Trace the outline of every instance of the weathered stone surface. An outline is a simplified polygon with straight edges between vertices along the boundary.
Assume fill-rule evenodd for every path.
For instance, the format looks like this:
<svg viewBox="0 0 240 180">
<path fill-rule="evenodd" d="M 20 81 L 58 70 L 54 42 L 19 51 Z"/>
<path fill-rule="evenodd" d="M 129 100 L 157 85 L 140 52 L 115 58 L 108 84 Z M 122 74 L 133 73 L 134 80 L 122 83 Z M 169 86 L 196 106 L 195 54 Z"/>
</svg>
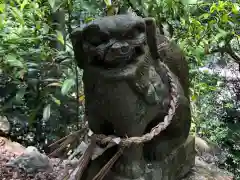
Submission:
<svg viewBox="0 0 240 180">
<path fill-rule="evenodd" d="M 205 162 L 200 158 L 202 157 L 196 156 L 195 161 L 195 165 L 189 172 L 182 180 L 233 180 L 234 178 L 233 174 L 232 174 L 228 172 L 218 168 L 214 165 L 213 164 L 209 164 Z"/>
<path fill-rule="evenodd" d="M 9 139 L 4 137 L 0 137 L 0 148 L 1 150 L 5 150 L 9 152 L 14 154 L 15 155 L 20 155 L 24 153 L 25 149 L 25 147 L 20 144 L 16 142 L 14 142 Z"/>
<path fill-rule="evenodd" d="M 151 166 L 153 167 L 149 168 L 150 172 L 148 174 L 147 171 L 144 179 L 147 180 L 177 180 L 181 178 L 187 174 L 194 165 L 195 163 L 195 138 L 191 136 L 189 136 L 185 143 L 184 143 L 177 148 L 161 162 L 153 162 Z"/>
<path fill-rule="evenodd" d="M 10 167 L 20 168 L 27 172 L 28 173 L 34 173 L 48 171 L 52 171 L 52 166 L 51 166 L 49 158 L 45 155 L 39 152 L 38 149 L 32 146 L 28 146 L 21 155 L 16 158 L 9 161 L 6 165 Z"/>
<path fill-rule="evenodd" d="M 166 158 L 161 161 L 153 161 L 145 162 L 142 174 L 143 174 L 143 176 L 133 179 L 136 180 L 176 180 L 180 179 L 186 175 L 191 169 L 194 166 L 195 162 L 195 139 L 193 136 L 189 136 L 186 141 L 186 142 L 181 145 L 172 151 Z M 92 163 L 91 169 L 88 170 L 88 176 L 87 180 L 91 180 L 97 172 L 97 167 L 101 161 L 102 160 L 96 159 L 96 161 L 93 161 Z M 105 180 L 134 180 L 129 178 L 118 176 L 117 177 L 116 173 L 112 172 L 107 173 L 109 174 L 103 179 Z M 96 169 L 92 168 L 95 167 Z"/>
<path fill-rule="evenodd" d="M 0 116 L 0 135 L 1 133 L 1 132 L 7 134 L 9 133 L 10 128 L 10 124 L 6 116 Z"/>
<path fill-rule="evenodd" d="M 183 180 L 229 180 L 233 179 L 233 174 L 218 168 L 216 164 L 220 159 L 224 158 L 222 153 L 220 147 L 213 143 L 196 136 L 195 139 L 195 147 L 197 155 L 195 158 L 195 165 L 189 172 Z"/>
</svg>

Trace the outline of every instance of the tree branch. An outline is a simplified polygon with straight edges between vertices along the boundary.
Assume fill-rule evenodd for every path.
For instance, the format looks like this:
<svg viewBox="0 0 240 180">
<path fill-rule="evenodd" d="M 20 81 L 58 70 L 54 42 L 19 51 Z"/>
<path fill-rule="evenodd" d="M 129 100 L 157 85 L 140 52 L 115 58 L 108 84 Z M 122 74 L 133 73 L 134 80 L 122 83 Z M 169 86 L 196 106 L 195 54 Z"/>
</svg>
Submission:
<svg viewBox="0 0 240 180">
<path fill-rule="evenodd" d="M 240 63 L 240 56 L 236 53 L 234 52 L 230 44 L 227 44 L 226 47 L 226 53 L 228 53 L 239 65 Z"/>
<path fill-rule="evenodd" d="M 236 63 L 240 64 L 240 56 L 236 53 L 234 52 L 231 46 L 230 41 L 229 43 L 225 43 L 227 44 L 223 47 L 219 47 L 208 52 L 205 54 L 223 53 L 221 54 L 225 53 L 227 54 L 232 58 L 233 58 Z"/>
<path fill-rule="evenodd" d="M 130 0 L 125 1 L 127 2 L 128 6 L 130 6 L 133 11 L 137 14 L 137 16 L 143 17 L 147 17 L 147 14 L 145 12 L 141 12 Z"/>
<path fill-rule="evenodd" d="M 239 73 L 240 71 L 240 56 L 236 53 L 234 52 L 231 46 L 230 42 L 229 42 L 223 47 L 219 47 L 210 51 L 207 51 L 206 54 L 210 54 L 219 53 L 223 54 L 225 53 L 229 55 L 239 66 Z"/>
</svg>

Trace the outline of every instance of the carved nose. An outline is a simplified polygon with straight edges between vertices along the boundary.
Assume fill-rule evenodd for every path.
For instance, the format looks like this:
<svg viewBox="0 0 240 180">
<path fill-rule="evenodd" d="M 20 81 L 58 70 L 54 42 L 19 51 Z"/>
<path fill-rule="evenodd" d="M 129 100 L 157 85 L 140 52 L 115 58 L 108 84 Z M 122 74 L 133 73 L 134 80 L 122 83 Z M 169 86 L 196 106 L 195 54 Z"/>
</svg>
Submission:
<svg viewBox="0 0 240 180">
<path fill-rule="evenodd" d="M 113 52 L 117 52 L 122 54 L 123 53 L 124 54 L 129 52 L 129 44 L 126 42 L 117 42 L 112 45 L 111 49 Z"/>
</svg>

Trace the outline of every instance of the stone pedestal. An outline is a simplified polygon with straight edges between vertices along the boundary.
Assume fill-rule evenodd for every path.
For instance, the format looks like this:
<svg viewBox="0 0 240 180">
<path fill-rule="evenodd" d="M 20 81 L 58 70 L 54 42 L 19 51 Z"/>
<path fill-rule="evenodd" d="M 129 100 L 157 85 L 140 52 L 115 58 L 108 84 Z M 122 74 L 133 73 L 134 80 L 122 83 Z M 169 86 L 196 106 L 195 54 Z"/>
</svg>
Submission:
<svg viewBox="0 0 240 180">
<path fill-rule="evenodd" d="M 195 139 L 193 136 L 189 136 L 185 143 L 180 146 L 173 151 L 170 155 L 166 157 L 163 161 L 159 162 L 151 162 L 147 163 L 145 170 L 145 176 L 134 180 L 179 180 L 185 176 L 191 169 L 194 166 L 195 162 Z M 121 177 L 114 177 L 114 178 L 110 180 L 128 180 L 130 179 L 125 179 Z M 111 179 L 107 179 L 105 180 L 109 180 Z"/>
<path fill-rule="evenodd" d="M 194 166 L 195 162 L 195 138 L 191 136 L 189 136 L 185 143 L 180 146 L 176 149 L 168 156 L 161 162 L 153 162 L 150 166 L 149 171 L 146 175 L 145 179 L 148 180 L 176 180 L 180 179 L 189 172 L 192 167 Z"/>
<path fill-rule="evenodd" d="M 148 165 L 148 170 L 149 172 L 146 171 L 145 180 L 176 180 L 180 179 L 189 172 L 192 167 L 195 163 L 195 138 L 191 136 L 189 136 L 185 143 L 180 146 L 176 149 L 167 157 L 161 162 L 154 162 Z"/>
<path fill-rule="evenodd" d="M 198 156 L 196 156 L 195 161 L 195 165 L 187 175 L 182 179 L 180 180 L 232 180 L 234 179 L 234 175 L 226 170 L 220 169 L 215 165 L 213 164 L 209 164 L 205 162 Z"/>
</svg>

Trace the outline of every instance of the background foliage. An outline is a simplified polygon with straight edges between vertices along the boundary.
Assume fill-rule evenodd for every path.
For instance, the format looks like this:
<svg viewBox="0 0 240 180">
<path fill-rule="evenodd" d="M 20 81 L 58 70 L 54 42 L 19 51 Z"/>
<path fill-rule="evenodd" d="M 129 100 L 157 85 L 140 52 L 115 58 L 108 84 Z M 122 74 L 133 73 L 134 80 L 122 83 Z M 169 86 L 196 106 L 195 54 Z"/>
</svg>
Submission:
<svg viewBox="0 0 240 180">
<path fill-rule="evenodd" d="M 240 178 L 240 122 L 240 42 L 240 0 L 217 1 L 213 0 L 198 1 L 194 0 L 126 0 L 122 1 L 98 0 L 50 0 L 46 1 L 40 0 L 0 0 L 0 115 L 7 117 L 11 124 L 10 137 L 27 145 L 35 145 L 49 153 L 46 145 L 80 127 L 83 121 L 84 107 L 84 96 L 82 90 L 81 73 L 73 60 L 73 55 L 71 43 L 69 36 L 73 28 L 88 22 L 99 16 L 104 16 L 118 12 L 123 13 L 130 7 L 138 15 L 155 17 L 160 30 L 172 40 L 177 42 L 186 54 L 190 66 L 191 82 L 192 132 L 200 136 L 218 144 L 226 154 L 225 158 L 219 162 L 219 166 L 227 169 L 235 174 L 236 178 Z"/>
</svg>

